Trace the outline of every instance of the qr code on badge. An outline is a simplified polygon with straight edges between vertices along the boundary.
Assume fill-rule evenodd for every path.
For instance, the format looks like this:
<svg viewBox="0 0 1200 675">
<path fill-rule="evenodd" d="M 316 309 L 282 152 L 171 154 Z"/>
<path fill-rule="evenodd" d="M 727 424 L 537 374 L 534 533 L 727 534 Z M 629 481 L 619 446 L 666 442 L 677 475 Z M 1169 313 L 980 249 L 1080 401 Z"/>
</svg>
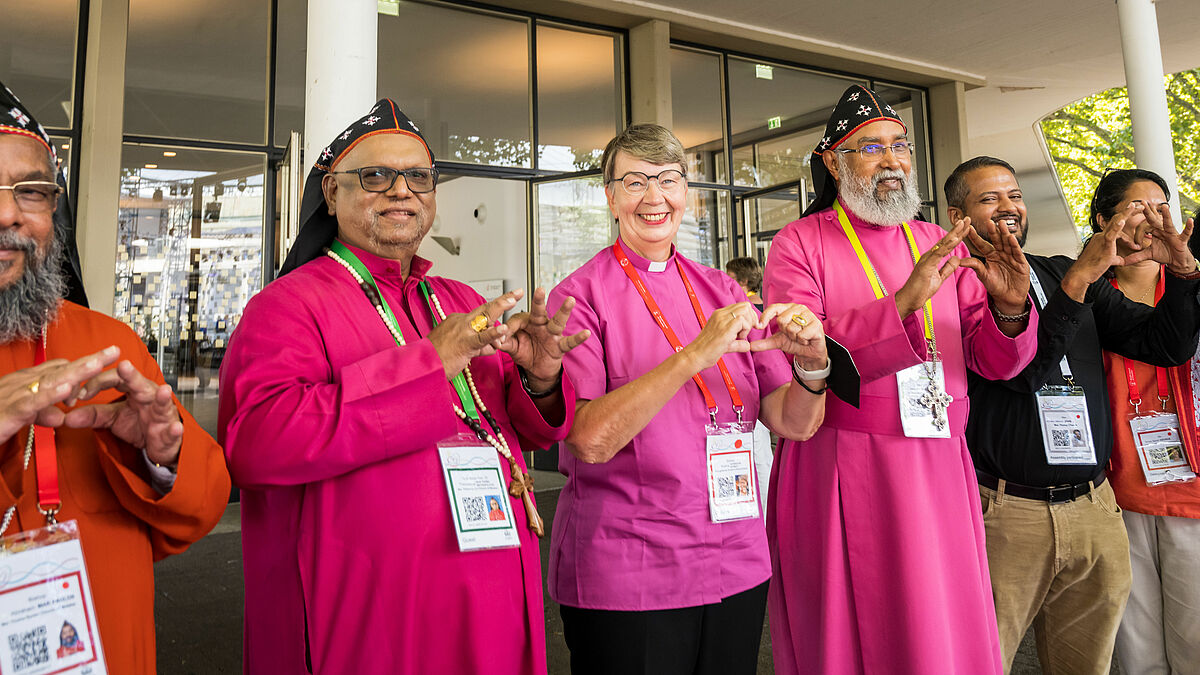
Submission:
<svg viewBox="0 0 1200 675">
<path fill-rule="evenodd" d="M 1056 447 L 1070 447 L 1071 443 L 1071 434 L 1070 430 L 1060 429 L 1051 429 L 1052 439 L 1052 444 Z"/>
<path fill-rule="evenodd" d="M 717 477 L 717 496 L 722 498 L 733 497 L 735 492 L 735 483 L 733 477 Z"/>
<path fill-rule="evenodd" d="M 464 519 L 469 522 L 476 522 L 485 521 L 489 518 L 483 497 L 465 497 L 463 500 Z"/>
<path fill-rule="evenodd" d="M 47 631 L 45 626 L 40 626 L 27 632 L 8 635 L 7 639 L 11 653 L 14 672 L 22 672 L 32 667 L 48 663 L 50 659 L 50 655 L 47 643 Z"/>
</svg>

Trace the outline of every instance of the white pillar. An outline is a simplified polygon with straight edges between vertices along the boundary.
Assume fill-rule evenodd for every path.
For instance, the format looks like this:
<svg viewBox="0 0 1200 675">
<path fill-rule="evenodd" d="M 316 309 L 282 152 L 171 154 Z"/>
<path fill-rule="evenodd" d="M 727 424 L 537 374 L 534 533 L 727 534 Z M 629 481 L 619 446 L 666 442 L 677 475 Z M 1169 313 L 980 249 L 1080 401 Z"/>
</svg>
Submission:
<svg viewBox="0 0 1200 675">
<path fill-rule="evenodd" d="M 377 18 L 378 0 L 308 0 L 303 174 L 307 175 L 320 151 L 340 132 L 352 122 L 365 114 L 376 101 L 377 73 Z"/>
<path fill-rule="evenodd" d="M 1185 221 L 1181 219 L 1178 184 L 1164 81 L 1164 73 L 1154 0 L 1116 0 L 1125 72 L 1130 104 L 1135 152 L 1135 160 L 1138 167 L 1156 172 L 1165 180 L 1170 190 L 1176 226 L 1181 229 Z"/>
</svg>

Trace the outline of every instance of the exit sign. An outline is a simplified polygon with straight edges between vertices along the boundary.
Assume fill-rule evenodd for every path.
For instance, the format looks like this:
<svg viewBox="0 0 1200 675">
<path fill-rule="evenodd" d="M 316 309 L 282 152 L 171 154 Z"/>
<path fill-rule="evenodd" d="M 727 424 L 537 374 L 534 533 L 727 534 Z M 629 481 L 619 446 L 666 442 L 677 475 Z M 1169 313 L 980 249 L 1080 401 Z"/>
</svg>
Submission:
<svg viewBox="0 0 1200 675">
<path fill-rule="evenodd" d="M 777 129 L 781 128 L 781 116 L 775 116 L 767 119 L 767 129 Z"/>
</svg>

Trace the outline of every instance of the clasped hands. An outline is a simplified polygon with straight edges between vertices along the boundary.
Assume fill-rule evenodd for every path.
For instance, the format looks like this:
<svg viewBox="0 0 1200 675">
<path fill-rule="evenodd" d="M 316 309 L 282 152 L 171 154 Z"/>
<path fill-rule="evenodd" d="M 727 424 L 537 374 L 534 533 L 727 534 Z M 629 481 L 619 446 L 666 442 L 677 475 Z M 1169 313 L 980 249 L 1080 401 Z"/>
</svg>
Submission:
<svg viewBox="0 0 1200 675">
<path fill-rule="evenodd" d="M 546 305 L 547 293 L 540 287 L 535 290 L 529 311 L 516 314 L 503 323 L 497 323 L 503 313 L 513 308 L 524 295 L 522 288 L 502 295 L 469 313 L 449 315 L 430 332 L 429 338 L 442 361 L 448 379 L 463 370 L 472 358 L 502 352 L 509 354 L 515 363 L 524 370 L 530 387 L 538 391 L 549 389 L 557 382 L 563 356 L 590 336 L 587 330 L 564 336 L 565 326 L 576 301 L 569 297 L 553 316 L 549 316 Z"/>
<path fill-rule="evenodd" d="M 813 371 L 824 369 L 829 361 L 822 324 L 815 314 L 804 305 L 793 303 L 778 303 L 767 306 L 760 315 L 750 302 L 741 302 L 714 310 L 699 335 L 682 350 L 681 355 L 691 359 L 696 372 L 712 367 L 724 354 L 734 352 L 756 352 L 778 349 L 794 357 L 802 369 Z M 769 336 L 753 341 L 747 339 L 751 330 L 768 328 L 774 321 L 778 329 Z"/>
<path fill-rule="evenodd" d="M 183 436 L 183 424 L 168 385 L 160 385 L 142 375 L 129 361 L 118 361 L 120 352 L 116 345 L 72 361 L 54 359 L 0 377 L 0 442 L 6 442 L 30 424 L 53 427 L 106 429 L 122 441 L 145 450 L 149 459 L 157 464 L 174 468 L 177 463 Z M 101 392 L 113 388 L 125 396 L 116 402 L 84 405 L 64 412 L 58 405 L 74 406 L 77 402 L 90 400 Z M 104 370 L 116 362 L 116 368 Z"/>
</svg>

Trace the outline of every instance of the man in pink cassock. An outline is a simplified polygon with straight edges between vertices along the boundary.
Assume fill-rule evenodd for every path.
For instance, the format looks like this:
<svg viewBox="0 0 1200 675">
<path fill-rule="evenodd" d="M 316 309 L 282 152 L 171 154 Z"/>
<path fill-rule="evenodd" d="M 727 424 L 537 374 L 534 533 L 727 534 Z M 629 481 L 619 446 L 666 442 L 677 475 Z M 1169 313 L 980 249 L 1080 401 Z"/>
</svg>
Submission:
<svg viewBox="0 0 1200 675">
<path fill-rule="evenodd" d="M 824 424 L 808 442 L 784 442 L 772 473 L 767 527 L 773 566 L 769 605 L 775 666 L 778 673 L 1001 674 L 1002 670 L 975 473 L 963 436 L 967 416 L 966 367 L 994 380 L 1012 377 L 1028 364 L 1036 350 L 1036 317 L 1028 300 L 1029 267 L 1013 235 L 990 228 L 991 243 L 972 230 L 968 219 L 955 223 L 950 233 L 914 218 L 919 208 L 906 126 L 893 109 L 869 89 L 855 84 L 843 94 L 811 159 L 816 201 L 773 239 L 765 274 L 765 296 L 776 302 L 803 302 L 823 320 L 828 334 L 849 349 L 862 380 L 858 407 L 830 396 Z M 983 255 L 974 260 L 961 242 L 967 236 Z"/>
<path fill-rule="evenodd" d="M 244 667 L 246 673 L 544 673 L 545 662 L 544 614 L 537 538 L 542 533 L 521 451 L 547 447 L 567 434 L 575 406 L 575 393 L 561 366 L 562 355 L 588 335 L 562 336 L 572 301 L 549 317 L 542 288 L 534 292 L 530 310 L 497 322 L 523 295 L 512 291 L 488 303 L 463 283 L 430 275 L 431 263 L 415 254 L 434 217 L 437 169 L 420 130 L 387 98 L 324 148 L 306 183 L 302 208 L 303 228 L 277 279 L 248 303 L 221 370 L 220 429 L 231 473 L 242 494 L 245 606 Z M 451 490 L 450 456 L 494 466 L 495 486 L 473 498 Z M 512 527 L 503 548 L 487 548 L 461 524 L 473 518 L 479 528 Z M 460 455 L 446 440 L 468 437 L 484 454 Z M 503 509 L 505 523 L 490 520 L 485 495 Z"/>
</svg>

